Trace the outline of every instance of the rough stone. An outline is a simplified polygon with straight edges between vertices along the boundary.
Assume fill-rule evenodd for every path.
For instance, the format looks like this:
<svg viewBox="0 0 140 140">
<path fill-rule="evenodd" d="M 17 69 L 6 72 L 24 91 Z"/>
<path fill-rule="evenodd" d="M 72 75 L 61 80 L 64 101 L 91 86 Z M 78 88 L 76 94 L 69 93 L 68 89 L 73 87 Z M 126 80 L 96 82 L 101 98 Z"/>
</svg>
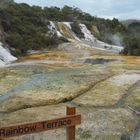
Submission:
<svg viewBox="0 0 140 140">
<path fill-rule="evenodd" d="M 136 73 L 123 73 L 119 75 L 117 75 L 106 80 L 102 82 L 101 82 L 94 87 L 86 93 L 79 97 L 74 100 L 73 102 L 77 104 L 82 105 L 101 107 L 108 107 L 115 106 L 123 96 L 124 95 L 127 93 L 128 89 L 132 86 L 139 80 L 140 80 L 140 75 Z"/>
</svg>

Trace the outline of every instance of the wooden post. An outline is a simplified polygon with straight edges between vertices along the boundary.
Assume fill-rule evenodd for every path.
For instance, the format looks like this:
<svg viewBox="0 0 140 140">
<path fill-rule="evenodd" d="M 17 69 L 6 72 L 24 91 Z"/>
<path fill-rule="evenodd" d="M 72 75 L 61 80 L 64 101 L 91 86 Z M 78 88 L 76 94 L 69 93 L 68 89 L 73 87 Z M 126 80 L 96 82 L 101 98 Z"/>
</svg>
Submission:
<svg viewBox="0 0 140 140">
<path fill-rule="evenodd" d="M 74 107 L 67 107 L 66 113 L 67 111 L 67 116 L 59 118 L 53 118 L 55 119 L 41 121 L 28 123 L 24 124 L 19 124 L 12 126 L 11 126 L 0 128 L 0 140 L 7 138 L 21 136 L 21 135 L 25 135 L 29 134 L 38 133 L 50 130 L 62 128 L 66 128 L 66 131 L 67 135 L 66 140 L 75 140 L 76 129 L 76 125 L 80 125 L 81 123 L 81 115 L 76 115 L 76 108 Z"/>
<path fill-rule="evenodd" d="M 75 140 L 75 131 L 76 127 L 74 126 L 69 126 L 71 127 L 67 127 L 66 132 L 66 138 L 67 136 L 66 140 Z M 67 115 L 75 115 L 76 113 L 76 108 L 75 107 L 71 107 L 67 106 Z"/>
</svg>

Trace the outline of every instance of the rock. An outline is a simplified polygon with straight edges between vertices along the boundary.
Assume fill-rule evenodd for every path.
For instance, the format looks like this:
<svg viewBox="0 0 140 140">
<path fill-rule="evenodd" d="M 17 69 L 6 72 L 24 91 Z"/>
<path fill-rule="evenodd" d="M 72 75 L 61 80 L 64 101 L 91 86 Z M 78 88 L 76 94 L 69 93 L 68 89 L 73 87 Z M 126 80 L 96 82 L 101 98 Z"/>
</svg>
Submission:
<svg viewBox="0 0 140 140">
<path fill-rule="evenodd" d="M 140 80 L 133 89 L 127 98 L 125 102 L 125 106 L 129 106 L 139 111 L 140 111 Z"/>
<path fill-rule="evenodd" d="M 65 68 L 61 68 L 46 72 L 36 73 L 32 74 L 34 75 L 29 76 L 29 78 L 18 84 L 6 93 L 4 95 L 4 99 L 0 99 L 1 100 L 0 105 L 0 112 L 3 112 L 12 111 L 24 108 L 46 105 L 55 104 L 62 102 L 65 102 L 71 100 L 87 91 L 92 88 L 95 84 L 107 78 L 113 74 L 107 70 L 109 69 L 103 71 L 99 68 L 95 68 L 91 66 L 84 66 L 86 67 Z M 22 70 L 19 71 L 23 72 Z"/>
<path fill-rule="evenodd" d="M 14 87 L 20 83 L 22 83 L 26 80 L 33 74 L 38 74 L 36 73 L 44 72 L 48 70 L 46 67 L 38 66 L 34 66 L 30 65 L 32 66 L 18 66 L 14 67 L 2 68 L 0 70 L 0 95 L 2 95 L 13 89 Z"/>
<path fill-rule="evenodd" d="M 126 73 L 128 72 L 121 74 L 110 78 L 102 82 L 101 82 L 94 87 L 85 94 L 75 99 L 73 102 L 79 105 L 95 106 L 98 107 L 108 107 L 115 106 L 119 101 L 126 93 L 129 88 L 139 80 L 140 80 L 140 75 L 136 73 Z"/>
</svg>

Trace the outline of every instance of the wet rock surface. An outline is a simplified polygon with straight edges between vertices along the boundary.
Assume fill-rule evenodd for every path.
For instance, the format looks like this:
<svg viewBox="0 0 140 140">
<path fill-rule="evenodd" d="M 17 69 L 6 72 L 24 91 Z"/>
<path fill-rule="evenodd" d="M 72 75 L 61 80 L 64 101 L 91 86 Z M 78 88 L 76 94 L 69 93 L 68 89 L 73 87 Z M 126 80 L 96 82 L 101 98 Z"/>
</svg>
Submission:
<svg viewBox="0 0 140 140">
<path fill-rule="evenodd" d="M 139 79 L 140 81 L 140 76 L 139 74 L 131 73 L 122 73 L 124 74 L 119 74 L 121 75 L 114 76 L 102 82 L 101 82 L 94 87 L 85 94 L 84 94 L 78 98 L 77 98 L 73 101 L 77 104 L 81 105 L 85 105 L 99 107 L 109 107 L 117 105 L 117 102 L 119 107 L 119 101 L 123 96 L 123 95 L 127 94 L 127 92 L 131 86 L 133 86 Z"/>
<path fill-rule="evenodd" d="M 84 63 L 98 64 L 102 64 L 110 62 L 118 61 L 120 60 L 114 59 L 109 59 L 99 58 L 93 59 L 89 58 L 85 60 Z"/>
<path fill-rule="evenodd" d="M 0 127 L 20 123 L 24 123 L 50 119 L 58 117 L 65 116 L 65 106 L 70 105 L 77 107 L 77 113 L 82 115 L 82 124 L 77 127 L 76 136 L 78 140 L 140 140 L 140 117 L 134 110 L 139 112 L 140 104 L 140 61 L 139 57 L 125 57 L 107 53 L 100 51 L 88 49 L 89 48 L 84 49 L 84 45 L 82 46 L 77 43 L 75 49 L 73 50 L 70 43 L 64 46 L 55 52 L 51 52 L 35 54 L 30 55 L 21 59 L 19 65 L 15 65 L 3 68 L 0 69 Z M 42 133 L 15 138 L 19 140 L 29 140 L 33 139 L 40 140 L 66 140 L 65 129 L 61 129 Z M 31 60 L 29 64 L 21 62 Z M 88 60 L 88 64 L 83 61 L 78 61 L 80 60 Z M 65 50 L 62 56 L 62 49 L 66 49 Z M 32 60 L 35 61 L 31 66 Z M 98 64 L 94 63 L 98 61 Z"/>
<path fill-rule="evenodd" d="M 2 98 L 1 96 L 0 111 L 3 112 L 12 111 L 24 108 L 38 106 L 44 105 L 55 104 L 62 102 L 65 102 L 71 100 L 87 91 L 94 86 L 98 82 L 108 78 L 108 77 L 112 75 L 109 71 L 105 70 L 103 71 L 99 69 L 99 70 L 93 68 L 95 67 L 88 66 L 87 67 L 77 68 L 61 68 L 54 70 L 46 72 L 38 73 L 32 75 L 27 79 L 24 81 L 20 82 L 12 89 L 5 93 L 4 94 Z"/>
<path fill-rule="evenodd" d="M 125 106 L 129 106 L 134 108 L 139 111 L 140 111 L 140 81 L 138 81 L 135 86 L 131 93 L 129 93 L 129 94 L 125 101 Z"/>
</svg>

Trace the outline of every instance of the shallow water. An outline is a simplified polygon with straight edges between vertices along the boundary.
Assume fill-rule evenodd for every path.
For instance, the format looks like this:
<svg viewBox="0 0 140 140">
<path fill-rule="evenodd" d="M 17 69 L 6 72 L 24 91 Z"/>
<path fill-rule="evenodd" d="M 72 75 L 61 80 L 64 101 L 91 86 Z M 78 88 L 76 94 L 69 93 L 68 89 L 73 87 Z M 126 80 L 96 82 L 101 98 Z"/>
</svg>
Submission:
<svg viewBox="0 0 140 140">
<path fill-rule="evenodd" d="M 121 60 L 115 59 L 110 59 L 98 58 L 94 59 L 92 58 L 88 58 L 83 62 L 85 63 L 98 64 L 102 64 L 112 62 L 118 61 L 117 62 Z"/>
<path fill-rule="evenodd" d="M 41 85 L 46 78 L 46 74 L 48 73 L 40 73 L 33 75 L 29 78 L 27 79 L 29 80 L 27 80 L 22 83 L 20 83 L 13 88 L 7 92 L 0 96 L 0 102 L 1 102 L 5 100 L 12 95 L 19 92 L 26 90 L 28 90 Z"/>
</svg>

